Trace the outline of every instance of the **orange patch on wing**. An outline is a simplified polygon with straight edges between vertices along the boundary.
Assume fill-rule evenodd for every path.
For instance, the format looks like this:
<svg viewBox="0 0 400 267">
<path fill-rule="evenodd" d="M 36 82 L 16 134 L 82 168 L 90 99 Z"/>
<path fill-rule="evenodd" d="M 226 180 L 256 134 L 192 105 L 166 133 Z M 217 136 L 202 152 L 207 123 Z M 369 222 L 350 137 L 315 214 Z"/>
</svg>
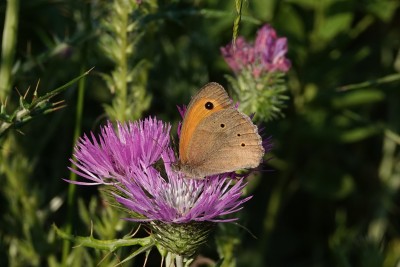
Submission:
<svg viewBox="0 0 400 267">
<path fill-rule="evenodd" d="M 221 103 L 214 99 L 208 98 L 203 98 L 198 101 L 194 103 L 186 112 L 181 130 L 179 147 L 180 161 L 185 164 L 188 160 L 187 155 L 187 149 L 189 145 L 189 142 L 192 138 L 192 136 L 198 125 L 201 121 L 208 117 L 212 114 L 227 107 L 223 104 L 225 103 Z M 207 102 L 210 102 L 215 106 L 211 109 L 207 109 L 205 106 Z"/>
</svg>

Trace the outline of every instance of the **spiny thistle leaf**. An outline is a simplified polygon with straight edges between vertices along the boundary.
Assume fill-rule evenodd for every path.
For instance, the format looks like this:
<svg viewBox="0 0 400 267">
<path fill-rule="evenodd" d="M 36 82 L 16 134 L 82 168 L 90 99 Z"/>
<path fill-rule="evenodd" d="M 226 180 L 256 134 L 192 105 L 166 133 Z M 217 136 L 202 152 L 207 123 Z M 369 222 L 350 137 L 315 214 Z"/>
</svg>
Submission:
<svg viewBox="0 0 400 267">
<path fill-rule="evenodd" d="M 25 93 L 25 95 L 20 95 L 19 105 L 15 111 L 11 114 L 6 114 L 6 103 L 1 103 L 0 114 L 0 137 L 2 137 L 11 127 L 18 128 L 28 122 L 36 116 L 50 113 L 60 109 L 64 107 L 64 101 L 53 102 L 49 101 L 55 96 L 59 94 L 69 88 L 73 84 L 85 76 L 89 74 L 92 69 L 91 69 L 86 72 L 63 85 L 47 93 L 43 96 L 37 96 L 37 87 L 33 94 L 32 100 L 29 102 L 26 98 L 28 92 Z"/>
<path fill-rule="evenodd" d="M 150 249 L 155 245 L 154 239 L 150 236 L 143 238 L 132 238 L 131 236 L 125 237 L 121 239 L 103 240 L 96 239 L 91 236 L 86 237 L 69 235 L 63 231 L 53 224 L 53 228 L 57 234 L 63 239 L 67 239 L 82 246 L 105 250 L 112 252 L 121 247 L 134 246 L 139 246 L 143 247 L 137 251 L 143 252 L 143 248 Z"/>
</svg>

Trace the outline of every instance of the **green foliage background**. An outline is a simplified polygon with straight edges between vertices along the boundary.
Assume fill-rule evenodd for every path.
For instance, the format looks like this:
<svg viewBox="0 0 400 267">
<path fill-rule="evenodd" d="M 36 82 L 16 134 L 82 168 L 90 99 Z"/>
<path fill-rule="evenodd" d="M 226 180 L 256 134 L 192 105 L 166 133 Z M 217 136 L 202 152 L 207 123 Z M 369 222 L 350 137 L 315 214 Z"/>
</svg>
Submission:
<svg viewBox="0 0 400 267">
<path fill-rule="evenodd" d="M 400 2 L 393 0 L 250 0 L 243 3 L 239 33 L 251 41 L 263 23 L 270 23 L 280 35 L 288 37 L 289 57 L 293 65 L 287 77 L 289 99 L 284 117 L 265 124 L 265 132 L 274 144 L 265 172 L 251 180 L 247 194 L 255 195 L 241 213 L 240 224 L 248 228 L 252 234 L 234 225 L 221 227 L 215 234 L 217 242 L 203 248 L 201 254 L 214 260 L 224 258 L 223 266 L 400 266 L 399 204 L 400 168 L 400 118 Z M 133 120 L 151 115 L 176 124 L 180 118 L 175 105 L 186 104 L 195 91 L 211 80 L 227 86 L 224 75 L 230 72 L 218 49 L 232 40 L 234 21 L 237 17 L 234 1 L 144 1 L 135 9 L 118 9 L 117 4 L 135 6 L 135 1 L 70 1 L 31 0 L 20 2 L 15 60 L 12 71 L 13 86 L 2 89 L 1 100 L 9 114 L 19 106 L 19 96 L 15 88 L 23 94 L 31 87 L 28 100 L 39 79 L 38 94 L 42 95 L 95 67 L 89 75 L 63 93 L 57 100 L 65 100 L 66 107 L 56 112 L 41 116 L 20 127 L 8 131 L 0 140 L 0 266 L 95 266 L 108 253 L 65 243 L 51 229 L 53 222 L 77 235 L 88 236 L 93 222 L 94 236 L 100 239 L 120 238 L 136 226 L 119 219 L 122 215 L 102 202 L 97 189 L 89 187 L 72 188 L 61 179 L 70 177 L 69 164 L 77 128 L 83 132 L 96 131 L 106 119 Z M 131 248 L 125 248 L 105 258 L 100 266 L 112 266 L 129 254 Z M 127 37 L 124 53 L 120 53 L 120 37 L 121 25 L 132 27 Z M 152 251 L 148 266 L 159 266 L 159 256 Z M 128 262 L 124 266 L 142 266 L 143 258 Z M 0 18 L 5 18 L 7 3 L 1 2 Z M 125 95 L 118 94 L 120 83 L 127 84 Z M 127 11 L 128 25 L 123 20 L 124 16 L 117 12 Z M 2 44 L 10 41 L 3 36 Z"/>
</svg>

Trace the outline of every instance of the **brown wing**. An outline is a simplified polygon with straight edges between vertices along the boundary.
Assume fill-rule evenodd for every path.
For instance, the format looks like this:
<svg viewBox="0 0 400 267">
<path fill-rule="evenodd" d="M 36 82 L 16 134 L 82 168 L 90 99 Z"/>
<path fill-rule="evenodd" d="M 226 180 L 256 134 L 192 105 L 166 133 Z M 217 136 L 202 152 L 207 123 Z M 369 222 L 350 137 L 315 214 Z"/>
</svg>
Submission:
<svg viewBox="0 0 400 267">
<path fill-rule="evenodd" d="M 190 175 L 202 177 L 215 174 L 233 171 L 246 168 L 256 168 L 260 163 L 264 154 L 264 150 L 261 137 L 258 133 L 258 130 L 249 117 L 233 108 L 221 110 L 210 115 L 204 120 L 199 123 L 189 143 L 189 148 L 187 156 L 187 167 L 182 169 Z"/>
</svg>

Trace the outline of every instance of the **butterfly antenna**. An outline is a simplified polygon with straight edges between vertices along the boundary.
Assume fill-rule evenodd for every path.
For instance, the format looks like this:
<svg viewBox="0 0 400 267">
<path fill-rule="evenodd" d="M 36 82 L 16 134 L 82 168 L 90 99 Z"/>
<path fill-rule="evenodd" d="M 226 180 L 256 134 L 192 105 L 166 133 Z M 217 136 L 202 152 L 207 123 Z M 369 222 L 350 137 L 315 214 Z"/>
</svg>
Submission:
<svg viewBox="0 0 400 267">
<path fill-rule="evenodd" d="M 179 148 L 177 142 L 176 143 L 175 139 L 173 135 L 171 135 L 171 140 L 174 153 L 176 159 L 178 159 L 179 155 L 178 157 L 178 152 Z"/>
<path fill-rule="evenodd" d="M 271 169 L 267 169 L 267 165 L 266 163 L 272 158 L 268 158 L 268 159 L 261 162 L 259 166 L 255 168 L 249 170 L 249 172 L 243 175 L 243 177 L 248 176 L 253 173 L 263 173 L 272 172 L 275 170 Z"/>
<path fill-rule="evenodd" d="M 160 155 L 160 158 L 156 161 L 150 164 L 150 165 L 155 167 L 158 171 L 160 171 L 159 168 L 161 165 L 165 165 L 162 163 L 165 163 Z M 165 146 L 162 146 L 156 139 L 152 138 L 152 139 L 155 143 L 156 144 L 157 144 L 160 149 L 161 147 L 161 151 L 165 151 L 167 149 L 168 145 L 168 143 L 165 144 Z"/>
</svg>

